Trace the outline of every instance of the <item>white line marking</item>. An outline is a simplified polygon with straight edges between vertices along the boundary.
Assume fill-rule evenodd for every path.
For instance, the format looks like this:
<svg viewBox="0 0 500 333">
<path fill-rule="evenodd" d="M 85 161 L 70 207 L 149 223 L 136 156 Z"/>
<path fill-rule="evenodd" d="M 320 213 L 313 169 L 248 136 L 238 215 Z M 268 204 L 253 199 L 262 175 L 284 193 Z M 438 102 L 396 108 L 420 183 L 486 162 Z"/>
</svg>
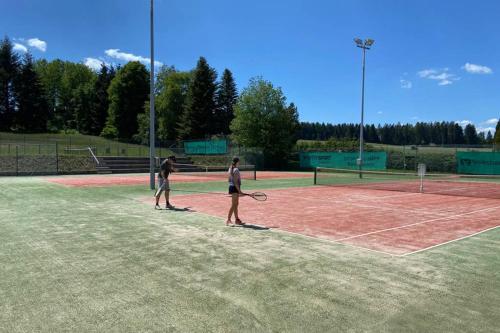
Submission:
<svg viewBox="0 0 500 333">
<path fill-rule="evenodd" d="M 319 237 L 311 236 L 299 233 L 289 231 L 274 227 L 270 227 L 266 226 L 269 231 L 277 231 L 281 233 L 285 233 L 293 235 L 312 239 L 317 241 L 321 241 L 354 248 L 361 250 L 372 252 L 389 256 L 396 257 L 400 257 L 401 255 L 391 253 L 372 249 L 364 247 L 354 245 L 347 243 L 340 242 L 336 240 L 327 239 Z M 204 212 L 194 211 L 193 213 L 195 214 L 208 216 L 223 221 L 225 220 L 222 217 L 210 214 Z M 257 225 L 256 223 L 252 225 Z"/>
<path fill-rule="evenodd" d="M 465 239 L 476 236 L 483 233 L 499 228 L 500 228 L 500 226 L 496 226 L 491 228 L 490 228 L 477 232 L 473 234 L 469 235 L 459 238 L 445 242 L 431 246 L 421 249 L 411 252 L 400 255 L 401 257 L 406 256 L 414 254 L 428 250 L 438 247 L 448 244 Z"/>
<path fill-rule="evenodd" d="M 272 228 L 274 229 L 269 229 L 271 230 L 303 237 L 330 243 L 333 243 L 339 245 L 350 247 L 357 249 L 376 253 L 390 256 L 395 257 L 400 257 L 401 255 L 391 253 L 378 250 L 371 249 L 366 247 L 357 246 L 352 244 L 346 243 L 331 239 L 327 239 L 294 232 L 289 231 L 278 228 Z"/>
<path fill-rule="evenodd" d="M 448 220 L 453 218 L 460 217 L 477 213 L 487 211 L 494 210 L 500 208 L 500 206 L 498 206 L 494 207 L 486 208 L 474 211 L 461 214 L 451 215 L 450 216 L 437 218 L 414 223 L 396 227 L 379 230 L 374 231 L 372 232 L 361 234 L 340 239 L 335 240 L 337 241 L 343 241 L 347 240 L 361 237 L 374 234 L 400 229 L 406 228 L 412 226 L 428 223 L 443 220 Z"/>
</svg>

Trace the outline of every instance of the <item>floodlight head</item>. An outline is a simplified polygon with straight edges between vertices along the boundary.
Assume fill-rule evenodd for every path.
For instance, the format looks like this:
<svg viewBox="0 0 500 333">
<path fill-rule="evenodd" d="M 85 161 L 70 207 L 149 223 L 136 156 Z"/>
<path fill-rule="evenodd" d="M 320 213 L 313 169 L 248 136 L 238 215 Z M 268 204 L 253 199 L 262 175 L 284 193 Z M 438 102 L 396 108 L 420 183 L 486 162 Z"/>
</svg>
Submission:
<svg viewBox="0 0 500 333">
<path fill-rule="evenodd" d="M 365 45 L 369 47 L 373 45 L 374 44 L 374 40 L 372 39 L 366 39 L 365 41 Z"/>
<path fill-rule="evenodd" d="M 356 38 L 354 39 L 355 43 L 359 46 L 362 46 L 363 44 L 362 40 L 360 38 Z"/>
</svg>

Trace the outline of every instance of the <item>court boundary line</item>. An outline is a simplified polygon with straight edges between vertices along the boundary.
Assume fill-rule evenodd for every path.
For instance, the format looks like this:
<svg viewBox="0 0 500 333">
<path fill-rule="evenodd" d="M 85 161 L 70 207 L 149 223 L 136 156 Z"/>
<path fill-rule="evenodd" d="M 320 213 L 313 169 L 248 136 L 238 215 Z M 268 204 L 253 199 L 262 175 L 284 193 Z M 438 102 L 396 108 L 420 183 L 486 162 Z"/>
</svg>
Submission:
<svg viewBox="0 0 500 333">
<path fill-rule="evenodd" d="M 285 230 L 278 228 L 272 228 L 269 230 L 275 230 L 279 232 L 284 233 L 290 234 L 295 236 L 299 236 L 315 240 L 318 240 L 323 242 L 332 243 L 357 249 L 376 253 L 378 254 L 382 254 L 386 256 L 396 257 L 400 257 L 403 255 L 391 253 L 379 250 L 377 250 L 352 244 L 347 243 L 332 239 L 328 239 L 320 237 L 312 236 L 295 232 Z"/>
<path fill-rule="evenodd" d="M 500 206 L 494 206 L 496 207 L 491 207 L 477 210 L 470 212 L 443 217 L 422 221 L 401 226 L 383 229 L 374 231 L 367 233 L 352 236 L 339 239 L 336 241 L 343 241 L 353 239 L 370 235 L 384 232 L 389 231 L 401 229 L 417 225 L 443 220 L 448 220 L 454 218 L 460 217 L 477 213 L 487 211 L 498 209 L 500 208 Z"/>
<path fill-rule="evenodd" d="M 403 257 L 415 254 L 429 250 L 445 245 L 447 245 L 451 243 L 474 237 L 487 232 L 500 228 L 500 226 L 495 226 L 475 233 L 445 242 L 431 246 L 411 252 L 406 253 L 399 256 Z"/>
<path fill-rule="evenodd" d="M 327 239 L 294 232 L 284 230 L 278 227 L 274 227 L 260 224 L 270 229 L 267 231 L 275 231 L 292 235 L 297 236 L 308 238 L 313 240 L 336 244 L 338 245 L 345 246 L 361 250 L 382 254 L 386 256 L 397 257 L 401 257 L 402 255 L 377 250 L 359 246 L 347 243 L 342 242 L 332 239 Z M 214 218 L 221 221 L 224 221 L 224 218 L 214 215 L 203 212 L 198 211 L 194 211 L 191 213 L 196 214 L 203 215 Z M 253 224 L 255 223 L 248 223 Z"/>
</svg>

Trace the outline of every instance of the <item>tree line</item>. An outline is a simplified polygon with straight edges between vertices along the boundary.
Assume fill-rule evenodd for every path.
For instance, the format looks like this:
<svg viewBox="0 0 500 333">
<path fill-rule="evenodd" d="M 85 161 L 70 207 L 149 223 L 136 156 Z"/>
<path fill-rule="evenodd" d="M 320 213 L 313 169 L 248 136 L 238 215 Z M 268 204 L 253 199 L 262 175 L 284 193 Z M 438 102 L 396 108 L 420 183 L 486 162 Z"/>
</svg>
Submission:
<svg viewBox="0 0 500 333">
<path fill-rule="evenodd" d="M 390 124 L 380 125 L 368 124 L 364 126 L 363 137 L 366 142 L 396 145 L 427 145 L 431 144 L 442 145 L 456 145 L 465 144 L 469 145 L 482 144 L 492 144 L 494 141 L 500 144 L 500 120 L 496 127 L 496 135 L 494 137 L 491 131 L 478 133 L 474 124 L 467 124 L 464 129 L 460 124 L 453 122 L 418 122 L 414 124 Z M 339 124 L 332 124 L 305 122 L 300 122 L 300 139 L 309 140 L 345 139 L 352 140 L 359 140 L 360 129 L 358 124 L 347 123 Z"/>
<path fill-rule="evenodd" d="M 35 61 L 28 52 L 22 56 L 13 51 L 13 45 L 6 36 L 0 43 L 0 131 L 23 132 L 66 132 L 71 131 L 101 136 L 126 142 L 149 143 L 149 71 L 141 62 L 132 62 L 116 67 L 103 64 L 97 73 L 82 64 L 57 59 L 50 61 L 43 59 Z M 155 86 L 155 131 L 159 140 L 205 139 L 217 135 L 230 135 L 235 142 L 249 146 L 261 148 L 270 165 L 279 165 L 285 161 L 297 139 L 298 127 L 298 110 L 292 103 L 288 105 L 282 90 L 260 77 L 252 78 L 240 97 L 231 71 L 225 68 L 219 81 L 215 69 L 210 66 L 204 57 L 200 57 L 195 68 L 190 71 L 180 71 L 173 67 L 163 66 L 156 75 Z"/>
<path fill-rule="evenodd" d="M 97 73 L 83 64 L 60 60 L 49 61 L 42 59 L 35 61 L 28 52 L 21 56 L 14 51 L 11 41 L 6 37 L 0 44 L 0 131 L 25 132 L 46 132 L 75 131 L 85 134 L 97 135 L 129 142 L 145 142 L 149 134 L 149 71 L 141 62 L 130 62 L 121 67 L 106 66 L 104 62 Z M 198 139 L 217 134 L 227 135 L 231 133 L 229 127 L 234 115 L 234 109 L 238 96 L 236 85 L 230 69 L 224 70 L 221 81 L 217 81 L 217 72 L 201 56 L 195 69 L 191 71 L 179 71 L 172 67 L 162 67 L 158 73 L 155 87 L 157 128 L 158 138 L 164 140 Z"/>
</svg>

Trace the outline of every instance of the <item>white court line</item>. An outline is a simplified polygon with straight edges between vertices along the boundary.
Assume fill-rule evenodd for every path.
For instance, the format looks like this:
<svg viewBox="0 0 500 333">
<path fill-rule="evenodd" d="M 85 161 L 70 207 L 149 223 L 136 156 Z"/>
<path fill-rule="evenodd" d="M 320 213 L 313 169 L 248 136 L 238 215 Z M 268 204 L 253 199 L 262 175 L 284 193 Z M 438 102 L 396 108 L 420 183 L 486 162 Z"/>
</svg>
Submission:
<svg viewBox="0 0 500 333">
<path fill-rule="evenodd" d="M 483 233 L 499 228 L 500 228 L 500 226 L 496 226 L 496 227 L 489 228 L 470 235 L 469 235 L 459 238 L 428 247 L 411 252 L 400 255 L 401 257 L 410 255 L 425 251 L 448 244 L 465 239 L 476 236 Z"/>
<path fill-rule="evenodd" d="M 498 206 L 494 207 L 486 208 L 470 212 L 459 214 L 433 219 L 423 221 L 405 225 L 396 227 L 379 230 L 367 233 L 361 234 L 340 239 L 335 240 L 338 241 L 343 241 L 347 240 L 361 237 L 374 234 L 400 229 L 406 228 L 412 226 L 443 220 L 448 220 L 453 218 L 460 217 L 477 213 L 487 211 L 494 210 L 500 208 L 500 206 Z"/>
<path fill-rule="evenodd" d="M 290 234 L 295 236 L 299 236 L 315 240 L 329 243 L 333 243 L 337 245 L 345 246 L 357 249 L 376 253 L 394 257 L 398 257 L 402 255 L 400 255 L 368 248 L 354 245 L 346 243 L 340 242 L 336 240 L 322 238 L 289 231 L 274 227 L 270 227 L 263 225 L 268 228 L 268 231 L 277 231 L 281 233 L 285 233 Z M 192 213 L 196 214 L 208 216 L 223 221 L 225 220 L 221 217 L 203 212 L 195 211 Z M 252 224 L 251 222 L 247 224 Z M 257 225 L 256 223 L 252 225 Z"/>
<path fill-rule="evenodd" d="M 402 255 L 399 255 L 391 253 L 378 250 L 371 249 L 366 247 L 358 246 L 352 244 L 341 242 L 337 240 L 321 238 L 321 237 L 310 236 L 308 235 L 289 231 L 278 228 L 273 228 L 269 230 L 275 230 L 282 233 L 293 234 L 291 235 L 299 236 L 315 240 L 324 241 L 322 242 L 332 243 L 343 246 L 351 247 L 357 249 L 376 253 L 394 257 L 399 257 Z"/>
</svg>

